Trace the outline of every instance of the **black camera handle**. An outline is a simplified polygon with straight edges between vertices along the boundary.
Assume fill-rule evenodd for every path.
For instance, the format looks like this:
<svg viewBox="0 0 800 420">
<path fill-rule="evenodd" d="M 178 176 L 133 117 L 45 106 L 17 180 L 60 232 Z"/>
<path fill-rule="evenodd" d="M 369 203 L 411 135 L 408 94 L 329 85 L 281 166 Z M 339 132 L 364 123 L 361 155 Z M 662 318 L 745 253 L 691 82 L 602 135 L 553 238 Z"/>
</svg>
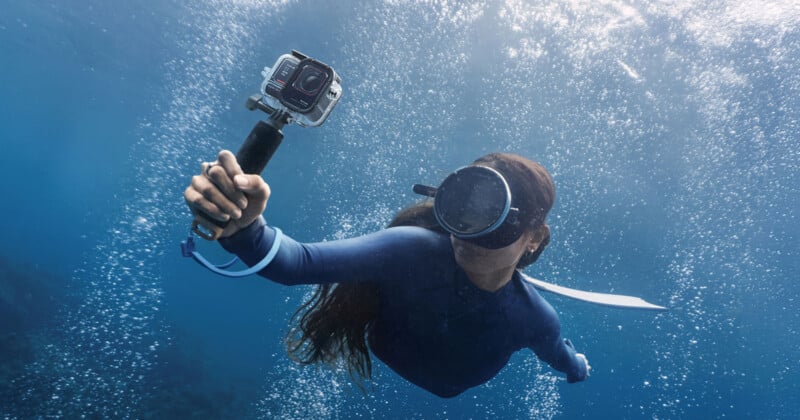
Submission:
<svg viewBox="0 0 800 420">
<path fill-rule="evenodd" d="M 277 122 L 271 119 L 268 122 L 260 121 L 255 125 L 236 154 L 236 158 L 244 173 L 249 174 L 260 174 L 265 168 L 280 145 L 284 136 L 281 130 L 283 124 L 274 124 Z"/>
<path fill-rule="evenodd" d="M 259 121 L 253 128 L 236 154 L 236 159 L 245 174 L 259 174 L 263 171 L 282 142 L 284 136 L 281 130 L 289 121 L 290 115 L 284 111 L 274 109 L 261 102 L 258 94 L 249 98 L 246 105 L 249 110 L 259 109 L 269 114 L 270 118 L 266 121 Z M 195 216 L 192 226 L 192 231 L 206 240 L 217 240 L 229 222 L 218 222 L 210 218 L 203 218 L 213 223 L 216 227 L 210 230 L 200 225 L 198 220 L 199 216 Z"/>
</svg>

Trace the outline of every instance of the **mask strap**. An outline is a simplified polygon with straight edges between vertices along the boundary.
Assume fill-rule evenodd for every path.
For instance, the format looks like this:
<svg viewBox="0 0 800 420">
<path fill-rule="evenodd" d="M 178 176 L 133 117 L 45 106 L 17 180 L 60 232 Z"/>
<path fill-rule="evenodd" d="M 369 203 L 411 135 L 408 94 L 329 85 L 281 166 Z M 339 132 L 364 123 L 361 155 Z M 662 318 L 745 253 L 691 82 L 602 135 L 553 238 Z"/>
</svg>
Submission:
<svg viewBox="0 0 800 420">
<path fill-rule="evenodd" d="M 435 196 L 437 189 L 436 187 L 429 186 L 421 184 L 413 184 L 413 192 L 417 194 L 433 198 Z"/>
</svg>

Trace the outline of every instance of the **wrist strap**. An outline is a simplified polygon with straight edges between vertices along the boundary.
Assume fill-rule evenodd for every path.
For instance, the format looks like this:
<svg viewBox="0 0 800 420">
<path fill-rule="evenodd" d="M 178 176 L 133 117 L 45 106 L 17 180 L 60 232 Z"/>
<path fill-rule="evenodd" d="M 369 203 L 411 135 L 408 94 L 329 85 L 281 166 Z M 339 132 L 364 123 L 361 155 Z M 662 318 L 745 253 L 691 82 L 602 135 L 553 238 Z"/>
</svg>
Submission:
<svg viewBox="0 0 800 420">
<path fill-rule="evenodd" d="M 193 238 L 190 234 L 186 241 L 181 242 L 182 253 L 186 257 L 191 256 L 200 264 L 214 273 L 228 277 L 237 278 L 248 276 L 257 273 L 267 266 L 275 257 L 280 247 L 283 236 L 282 231 L 278 228 L 273 228 L 275 232 L 275 236 L 271 248 L 261 261 L 247 269 L 239 271 L 229 271 L 224 269 L 235 263 L 239 258 L 235 258 L 226 264 L 216 265 L 210 262 L 205 258 L 196 250 Z"/>
</svg>

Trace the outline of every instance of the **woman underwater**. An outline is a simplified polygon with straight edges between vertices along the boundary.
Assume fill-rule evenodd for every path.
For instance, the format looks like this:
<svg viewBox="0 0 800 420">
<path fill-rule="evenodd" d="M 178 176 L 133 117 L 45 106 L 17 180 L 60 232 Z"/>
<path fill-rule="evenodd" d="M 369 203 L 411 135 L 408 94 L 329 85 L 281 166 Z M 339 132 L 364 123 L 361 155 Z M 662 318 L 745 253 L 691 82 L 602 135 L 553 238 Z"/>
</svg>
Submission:
<svg viewBox="0 0 800 420">
<path fill-rule="evenodd" d="M 357 384 L 371 377 L 370 351 L 403 378 L 440 397 L 454 397 L 493 378 L 506 364 L 513 353 L 526 347 L 555 369 L 565 373 L 569 383 L 585 380 L 591 369 L 585 356 L 576 352 L 570 341 L 561 337 L 559 319 L 553 308 L 517 272 L 535 261 L 551 239 L 545 219 L 555 200 L 554 183 L 544 167 L 518 155 L 494 153 L 485 156 L 449 175 L 438 188 L 415 185 L 415 191 L 434 198 L 402 210 L 387 229 L 356 238 L 308 244 L 295 242 L 267 224 L 262 216 L 271 190 L 259 175 L 244 175 L 231 152 L 222 151 L 214 163 L 204 164 L 202 174 L 194 176 L 183 197 L 203 228 L 214 229 L 214 224 L 205 218 L 228 223 L 218 242 L 252 267 L 271 253 L 274 257 L 258 274 L 284 285 L 319 284 L 316 294 L 297 310 L 288 340 L 288 353 L 301 362 L 335 364 L 342 360 Z M 273 253 L 273 243 L 280 244 Z"/>
</svg>

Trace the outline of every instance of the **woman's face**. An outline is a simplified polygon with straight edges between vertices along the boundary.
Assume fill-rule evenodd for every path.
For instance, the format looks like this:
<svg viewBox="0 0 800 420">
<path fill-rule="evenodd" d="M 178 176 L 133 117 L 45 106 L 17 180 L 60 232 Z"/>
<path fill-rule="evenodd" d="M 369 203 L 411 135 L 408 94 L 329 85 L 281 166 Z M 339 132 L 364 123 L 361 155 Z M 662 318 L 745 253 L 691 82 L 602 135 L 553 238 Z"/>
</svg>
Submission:
<svg viewBox="0 0 800 420">
<path fill-rule="evenodd" d="M 521 256 L 530 249 L 534 250 L 538 247 L 540 240 L 536 241 L 534 237 L 539 236 L 527 230 L 513 243 L 505 247 L 497 249 L 490 249 L 481 247 L 451 235 L 451 243 L 456 261 L 461 268 L 468 272 L 479 274 L 488 274 L 511 267 L 515 267 Z"/>
</svg>

